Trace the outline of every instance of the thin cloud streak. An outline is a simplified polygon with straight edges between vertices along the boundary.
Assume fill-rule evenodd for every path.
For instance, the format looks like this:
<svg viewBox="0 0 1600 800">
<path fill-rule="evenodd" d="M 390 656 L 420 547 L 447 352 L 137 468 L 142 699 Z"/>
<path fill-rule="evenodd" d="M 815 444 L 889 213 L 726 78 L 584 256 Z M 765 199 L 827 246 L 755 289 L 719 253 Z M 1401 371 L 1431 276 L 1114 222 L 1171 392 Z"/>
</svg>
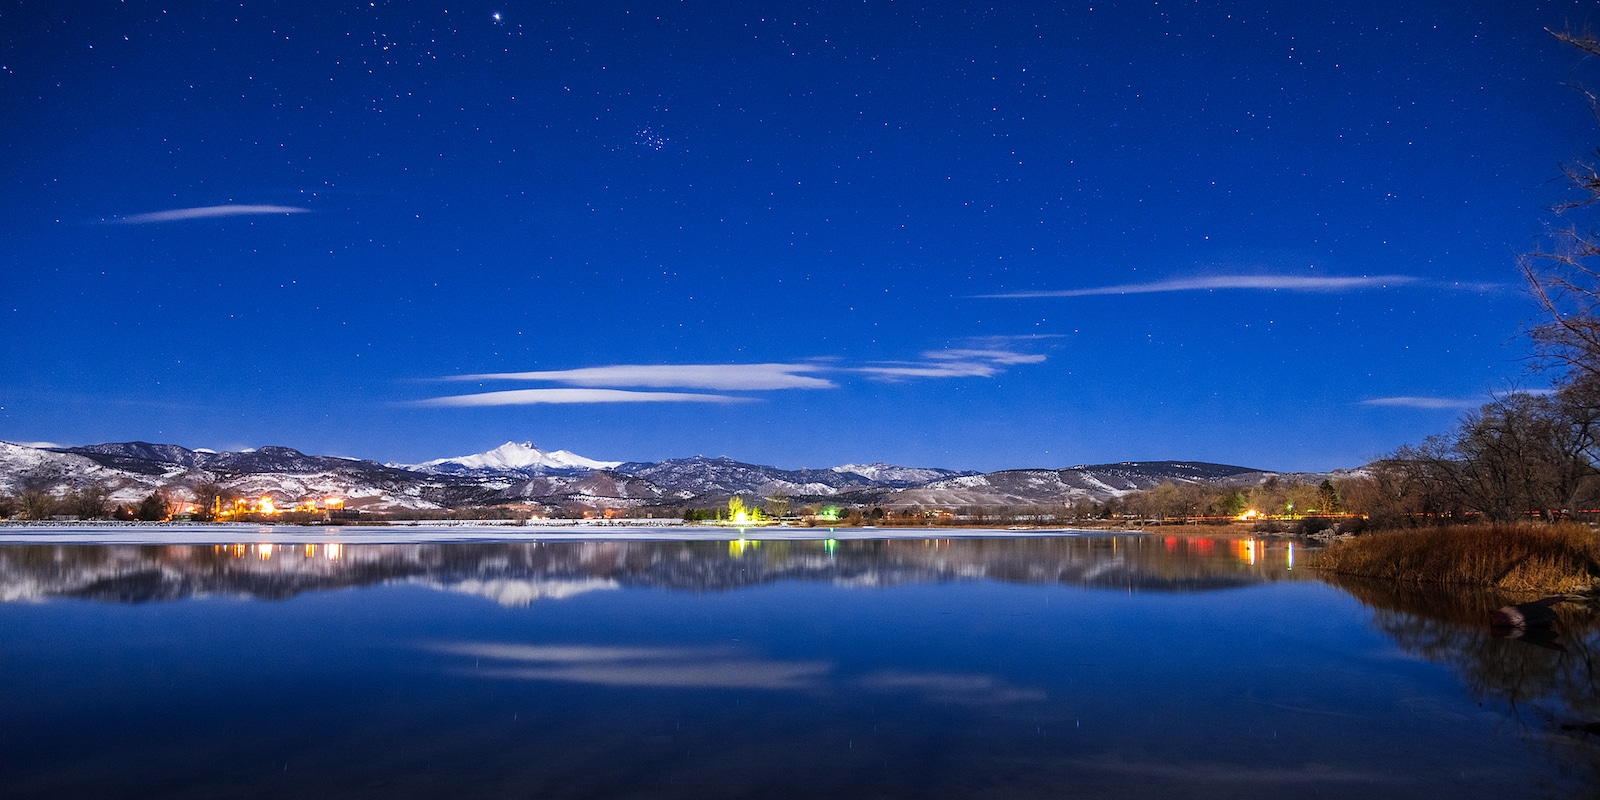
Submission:
<svg viewBox="0 0 1600 800">
<path fill-rule="evenodd" d="M 1226 275 L 1192 278 L 1183 278 L 1142 283 L 1064 290 L 988 294 L 976 297 L 994 299 L 1058 298 L 1092 296 L 1241 289 L 1250 290 L 1277 290 L 1311 292 L 1332 292 L 1356 289 L 1378 288 L 1414 283 L 1420 280 L 1412 276 L 1398 275 L 1317 277 L 1298 275 Z"/>
<path fill-rule="evenodd" d="M 298 207 L 267 205 L 227 204 L 223 205 L 177 209 L 139 214 L 117 218 L 113 221 L 122 224 L 143 224 L 172 222 L 201 219 L 255 215 L 280 215 L 310 213 L 310 209 Z"/>
<path fill-rule="evenodd" d="M 1046 360 L 1046 356 L 1039 354 L 1029 354 L 997 349 L 954 349 L 952 350 L 934 351 L 923 354 L 928 359 L 944 361 L 951 360 L 986 360 L 994 363 L 1007 365 L 1041 363 Z"/>
<path fill-rule="evenodd" d="M 990 364 L 959 362 L 944 362 L 946 363 L 889 365 L 852 368 L 851 371 L 885 379 L 906 378 L 991 377 L 1002 370 Z"/>
<path fill-rule="evenodd" d="M 1515 395 L 1547 396 L 1554 394 L 1556 390 L 1551 388 L 1533 388 L 1531 389 L 1515 389 L 1504 392 L 1492 392 L 1488 395 L 1476 398 L 1454 398 L 1419 396 L 1400 396 L 1375 398 L 1361 401 L 1360 405 L 1380 407 L 1396 407 L 1429 410 L 1451 410 L 1474 409 L 1492 401 Z"/>
<path fill-rule="evenodd" d="M 428 407 L 485 407 L 553 404 L 635 403 L 700 403 L 725 404 L 748 402 L 750 398 L 708 394 L 669 392 L 641 392 L 611 389 L 571 388 L 551 388 L 547 389 L 522 389 L 440 397 L 417 401 L 416 405 Z"/>
<path fill-rule="evenodd" d="M 882 381 L 954 378 L 984 378 L 1002 374 L 1011 366 L 1044 363 L 1046 355 L 1018 352 L 1001 346 L 969 347 L 923 352 L 921 360 L 884 362 L 862 366 L 835 365 L 824 362 L 792 363 L 640 365 L 611 365 L 561 370 L 477 374 L 442 377 L 443 381 L 522 381 L 576 384 L 571 388 L 533 388 L 446 396 L 416 401 L 415 405 L 435 407 L 480 407 L 548 404 L 682 402 L 727 404 L 752 401 L 756 398 L 694 392 L 659 392 L 617 388 L 627 387 L 695 389 L 713 391 L 752 391 L 838 388 L 838 383 L 815 373 L 855 374 Z"/>
<path fill-rule="evenodd" d="M 752 364 L 618 365 L 563 370 L 481 374 L 477 375 L 453 376 L 447 380 L 474 381 L 504 380 L 563 383 L 595 387 L 691 388 L 715 390 L 836 389 L 832 381 L 806 374 L 823 370 L 821 366 L 809 364 L 759 363 Z"/>
<path fill-rule="evenodd" d="M 968 348 L 924 352 L 922 362 L 886 362 L 878 365 L 848 368 L 848 371 L 867 375 L 877 379 L 890 381 L 917 378 L 991 377 L 1004 372 L 1005 366 L 1040 363 L 1047 359 L 1044 355 L 1023 353 L 997 348 Z"/>
<path fill-rule="evenodd" d="M 1377 398 L 1361 401 L 1360 405 L 1380 407 L 1395 407 L 1428 410 L 1458 410 L 1475 408 L 1486 402 L 1481 399 L 1473 399 L 1412 396 L 1398 396 Z"/>
</svg>

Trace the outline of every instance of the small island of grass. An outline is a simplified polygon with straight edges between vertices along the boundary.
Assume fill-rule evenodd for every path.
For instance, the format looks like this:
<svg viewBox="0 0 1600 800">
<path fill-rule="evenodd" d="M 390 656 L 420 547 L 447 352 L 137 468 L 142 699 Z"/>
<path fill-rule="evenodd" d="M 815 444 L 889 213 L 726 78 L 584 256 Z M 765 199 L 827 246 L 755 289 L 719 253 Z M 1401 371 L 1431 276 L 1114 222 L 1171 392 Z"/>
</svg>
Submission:
<svg viewBox="0 0 1600 800">
<path fill-rule="evenodd" d="M 1338 542 L 1319 555 L 1312 567 L 1331 574 L 1417 583 L 1453 584 L 1486 587 L 1514 593 L 1568 593 L 1589 590 L 1600 581 L 1600 533 L 1585 525 L 1569 524 L 1498 524 L 1456 525 L 1374 533 Z"/>
</svg>

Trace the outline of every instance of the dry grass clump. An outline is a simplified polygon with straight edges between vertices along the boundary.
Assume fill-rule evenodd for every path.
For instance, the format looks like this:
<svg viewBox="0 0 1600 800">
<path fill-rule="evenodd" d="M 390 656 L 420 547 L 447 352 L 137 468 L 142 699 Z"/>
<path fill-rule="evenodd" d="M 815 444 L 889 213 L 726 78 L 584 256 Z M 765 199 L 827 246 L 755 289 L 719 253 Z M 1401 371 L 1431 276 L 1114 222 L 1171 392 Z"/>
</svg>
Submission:
<svg viewBox="0 0 1600 800">
<path fill-rule="evenodd" d="M 1582 525 L 1469 525 L 1377 533 L 1340 542 L 1322 552 L 1311 566 L 1330 573 L 1409 582 L 1461 584 L 1488 587 L 1510 592 L 1559 593 L 1587 589 L 1600 580 L 1600 534 Z"/>
</svg>

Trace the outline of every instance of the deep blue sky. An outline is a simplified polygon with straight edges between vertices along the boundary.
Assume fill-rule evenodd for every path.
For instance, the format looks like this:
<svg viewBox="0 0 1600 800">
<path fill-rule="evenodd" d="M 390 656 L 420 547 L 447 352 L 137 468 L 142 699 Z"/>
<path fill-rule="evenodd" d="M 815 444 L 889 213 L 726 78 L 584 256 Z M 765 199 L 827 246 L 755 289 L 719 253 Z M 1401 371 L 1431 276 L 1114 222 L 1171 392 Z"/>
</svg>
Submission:
<svg viewBox="0 0 1600 800">
<path fill-rule="evenodd" d="M 1351 466 L 1446 427 L 1489 392 L 1545 386 L 1518 331 L 1534 318 L 1513 263 L 1551 222 L 1561 162 L 1588 153 L 1600 136 L 1571 82 L 1600 82 L 1600 71 L 1543 31 L 1600 23 L 1600 4 L 1567 2 L 925 4 L 875 1 L 801 4 L 264 2 L 158 2 L 0 3 L 0 439 L 74 444 L 141 439 L 220 449 L 275 444 L 406 462 L 479 451 L 513 438 L 602 459 L 647 460 L 704 453 L 791 467 L 874 461 L 981 469 L 1173 458 L 1292 470 Z M 446 376 L 559 373 L 446 381 Z"/>
</svg>

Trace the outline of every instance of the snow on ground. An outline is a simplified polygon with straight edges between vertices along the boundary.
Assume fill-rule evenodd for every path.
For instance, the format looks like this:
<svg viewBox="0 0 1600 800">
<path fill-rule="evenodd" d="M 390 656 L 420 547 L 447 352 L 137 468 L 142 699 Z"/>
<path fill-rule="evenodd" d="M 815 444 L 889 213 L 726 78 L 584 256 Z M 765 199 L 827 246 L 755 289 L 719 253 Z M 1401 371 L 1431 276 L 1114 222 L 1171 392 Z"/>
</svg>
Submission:
<svg viewBox="0 0 1600 800">
<path fill-rule="evenodd" d="M 960 477 L 936 482 L 925 488 L 975 488 L 992 486 L 991 481 L 983 475 Z"/>
<path fill-rule="evenodd" d="M 922 483 L 935 480 L 946 476 L 950 473 L 938 469 L 910 467 L 902 467 L 881 462 L 869 464 L 847 464 L 828 468 L 833 472 L 855 474 L 873 481 L 893 481 L 909 483 Z"/>
</svg>

